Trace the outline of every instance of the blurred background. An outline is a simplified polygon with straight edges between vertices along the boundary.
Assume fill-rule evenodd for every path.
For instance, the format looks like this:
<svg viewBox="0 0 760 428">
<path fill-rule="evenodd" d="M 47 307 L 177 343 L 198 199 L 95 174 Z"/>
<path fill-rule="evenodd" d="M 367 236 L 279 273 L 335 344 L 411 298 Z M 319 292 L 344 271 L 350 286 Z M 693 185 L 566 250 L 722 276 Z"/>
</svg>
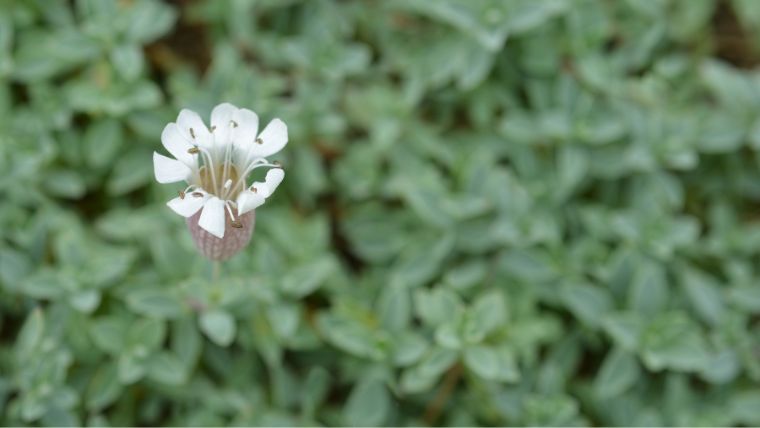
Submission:
<svg viewBox="0 0 760 428">
<path fill-rule="evenodd" d="M 0 425 L 760 425 L 760 73 L 760 2 L 749 0 L 185 0 L 0 0 Z M 210 264 L 195 251 L 184 221 L 164 205 L 183 186 L 159 185 L 153 179 L 152 151 L 160 151 L 160 131 L 185 107 L 205 117 L 224 100 L 257 111 L 263 123 L 280 116 L 289 126 L 290 143 L 279 156 L 287 172 L 284 183 L 259 211 L 252 245 L 222 266 L 220 281 L 212 282 Z"/>
</svg>

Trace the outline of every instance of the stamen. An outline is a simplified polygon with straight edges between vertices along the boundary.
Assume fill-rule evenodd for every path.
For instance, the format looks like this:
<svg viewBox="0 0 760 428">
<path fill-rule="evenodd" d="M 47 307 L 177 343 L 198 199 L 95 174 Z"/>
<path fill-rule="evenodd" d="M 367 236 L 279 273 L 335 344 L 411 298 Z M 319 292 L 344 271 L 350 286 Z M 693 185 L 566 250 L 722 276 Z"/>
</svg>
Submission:
<svg viewBox="0 0 760 428">
<path fill-rule="evenodd" d="M 184 200 L 184 199 L 186 195 L 187 194 L 183 191 L 181 190 L 180 189 L 179 194 L 180 199 Z"/>
<path fill-rule="evenodd" d="M 204 196 L 203 193 L 199 192 L 193 192 L 191 195 L 194 197 L 199 198 L 197 197 L 202 197 Z"/>
<path fill-rule="evenodd" d="M 263 140 L 260 138 L 256 138 L 255 143 L 261 145 L 263 144 Z"/>
<path fill-rule="evenodd" d="M 257 193 L 257 188 L 253 186 L 250 187 L 252 188 L 250 188 L 253 193 Z"/>
<path fill-rule="evenodd" d="M 189 127 L 189 131 L 192 138 L 195 139 L 196 137 L 194 131 L 195 130 L 191 127 L 190 129 Z"/>
<path fill-rule="evenodd" d="M 230 188 L 232 184 L 232 180 L 230 179 L 228 179 L 224 184 L 224 189 L 226 190 Z"/>
<path fill-rule="evenodd" d="M 280 167 L 283 165 L 280 162 L 275 160 L 275 161 L 272 162 L 272 164 L 278 167 Z"/>
<path fill-rule="evenodd" d="M 253 170 L 260 167 L 275 167 L 276 165 L 268 163 L 265 158 L 259 158 L 259 159 L 250 164 L 243 172 L 243 173 L 238 176 L 238 179 L 234 186 L 235 188 L 245 182 L 248 174 Z"/>
<path fill-rule="evenodd" d="M 213 132 L 215 131 L 216 127 L 217 126 L 213 125 L 210 127 L 210 131 Z"/>
<path fill-rule="evenodd" d="M 225 206 L 230 216 L 231 220 L 231 226 L 234 228 L 242 228 L 243 226 L 241 222 L 237 220 L 236 220 L 231 207 L 232 201 L 225 201 Z"/>
<path fill-rule="evenodd" d="M 186 151 L 190 154 L 198 154 L 200 151 L 198 147 L 196 146 L 195 146 L 191 148 Z"/>
<path fill-rule="evenodd" d="M 206 162 L 205 168 L 210 172 L 212 180 L 213 189 L 217 189 L 217 183 L 214 165 L 213 164 L 211 155 L 208 150 L 201 148 L 198 149 L 205 155 L 205 164 Z"/>
<path fill-rule="evenodd" d="M 237 128 L 238 126 L 237 122 L 233 120 L 231 120 L 230 123 L 234 128 Z"/>
</svg>

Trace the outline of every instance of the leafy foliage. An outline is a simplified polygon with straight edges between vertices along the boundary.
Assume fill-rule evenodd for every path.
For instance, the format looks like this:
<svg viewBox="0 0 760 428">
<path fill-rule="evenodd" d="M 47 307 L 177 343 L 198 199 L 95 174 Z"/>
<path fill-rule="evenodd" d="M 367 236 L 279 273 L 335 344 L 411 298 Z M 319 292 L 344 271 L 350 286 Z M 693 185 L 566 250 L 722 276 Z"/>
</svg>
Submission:
<svg viewBox="0 0 760 428">
<path fill-rule="evenodd" d="M 759 261 L 760 137 L 760 14 L 753 0 L 566 1 L 562 0 L 291 0 L 164 2 L 153 0 L 0 0 L 0 421 L 4 425 L 671 425 L 760 425 L 760 314 Z M 185 106 L 206 115 L 222 100 L 256 110 L 264 121 L 280 116 L 289 124 L 290 142 L 281 159 L 288 173 L 279 193 L 259 211 L 252 246 L 223 266 L 220 279 L 213 282 L 210 265 L 195 252 L 184 222 L 163 206 L 173 190 L 153 183 L 151 158 L 163 127 Z"/>
</svg>

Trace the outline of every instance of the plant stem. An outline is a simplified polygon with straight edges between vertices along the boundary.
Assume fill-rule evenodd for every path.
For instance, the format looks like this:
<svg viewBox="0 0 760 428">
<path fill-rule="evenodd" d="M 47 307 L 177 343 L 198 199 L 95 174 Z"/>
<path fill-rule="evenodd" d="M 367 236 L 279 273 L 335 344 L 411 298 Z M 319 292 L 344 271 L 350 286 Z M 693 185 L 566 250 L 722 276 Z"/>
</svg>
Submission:
<svg viewBox="0 0 760 428">
<path fill-rule="evenodd" d="M 462 368 L 461 364 L 457 363 L 449 369 L 438 392 L 428 406 L 424 414 L 423 419 L 428 426 L 435 426 L 436 422 L 444 408 L 460 377 L 461 376 Z"/>
<path fill-rule="evenodd" d="M 212 264 L 212 282 L 215 287 L 218 282 L 219 282 L 220 270 L 221 262 L 217 261 L 213 261 Z"/>
</svg>

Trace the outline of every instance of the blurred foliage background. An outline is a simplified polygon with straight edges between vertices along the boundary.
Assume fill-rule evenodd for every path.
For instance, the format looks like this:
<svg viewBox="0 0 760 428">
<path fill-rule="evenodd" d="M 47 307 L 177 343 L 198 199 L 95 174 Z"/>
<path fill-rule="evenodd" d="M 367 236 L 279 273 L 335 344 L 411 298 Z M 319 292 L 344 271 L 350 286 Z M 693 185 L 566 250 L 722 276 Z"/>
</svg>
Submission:
<svg viewBox="0 0 760 428">
<path fill-rule="evenodd" d="M 10 425 L 760 425 L 760 154 L 760 8 L 755 0 L 223 0 L 162 2 L 155 0 L 0 0 L 0 424 Z M 209 263 L 196 253 L 183 220 L 163 205 L 178 189 L 153 182 L 151 151 L 161 151 L 160 132 L 185 107 L 207 114 L 223 100 L 258 111 L 263 123 L 280 116 L 290 127 L 290 143 L 280 156 L 288 174 L 276 196 L 260 209 L 252 245 L 223 266 L 220 282 L 212 283 Z"/>
</svg>

